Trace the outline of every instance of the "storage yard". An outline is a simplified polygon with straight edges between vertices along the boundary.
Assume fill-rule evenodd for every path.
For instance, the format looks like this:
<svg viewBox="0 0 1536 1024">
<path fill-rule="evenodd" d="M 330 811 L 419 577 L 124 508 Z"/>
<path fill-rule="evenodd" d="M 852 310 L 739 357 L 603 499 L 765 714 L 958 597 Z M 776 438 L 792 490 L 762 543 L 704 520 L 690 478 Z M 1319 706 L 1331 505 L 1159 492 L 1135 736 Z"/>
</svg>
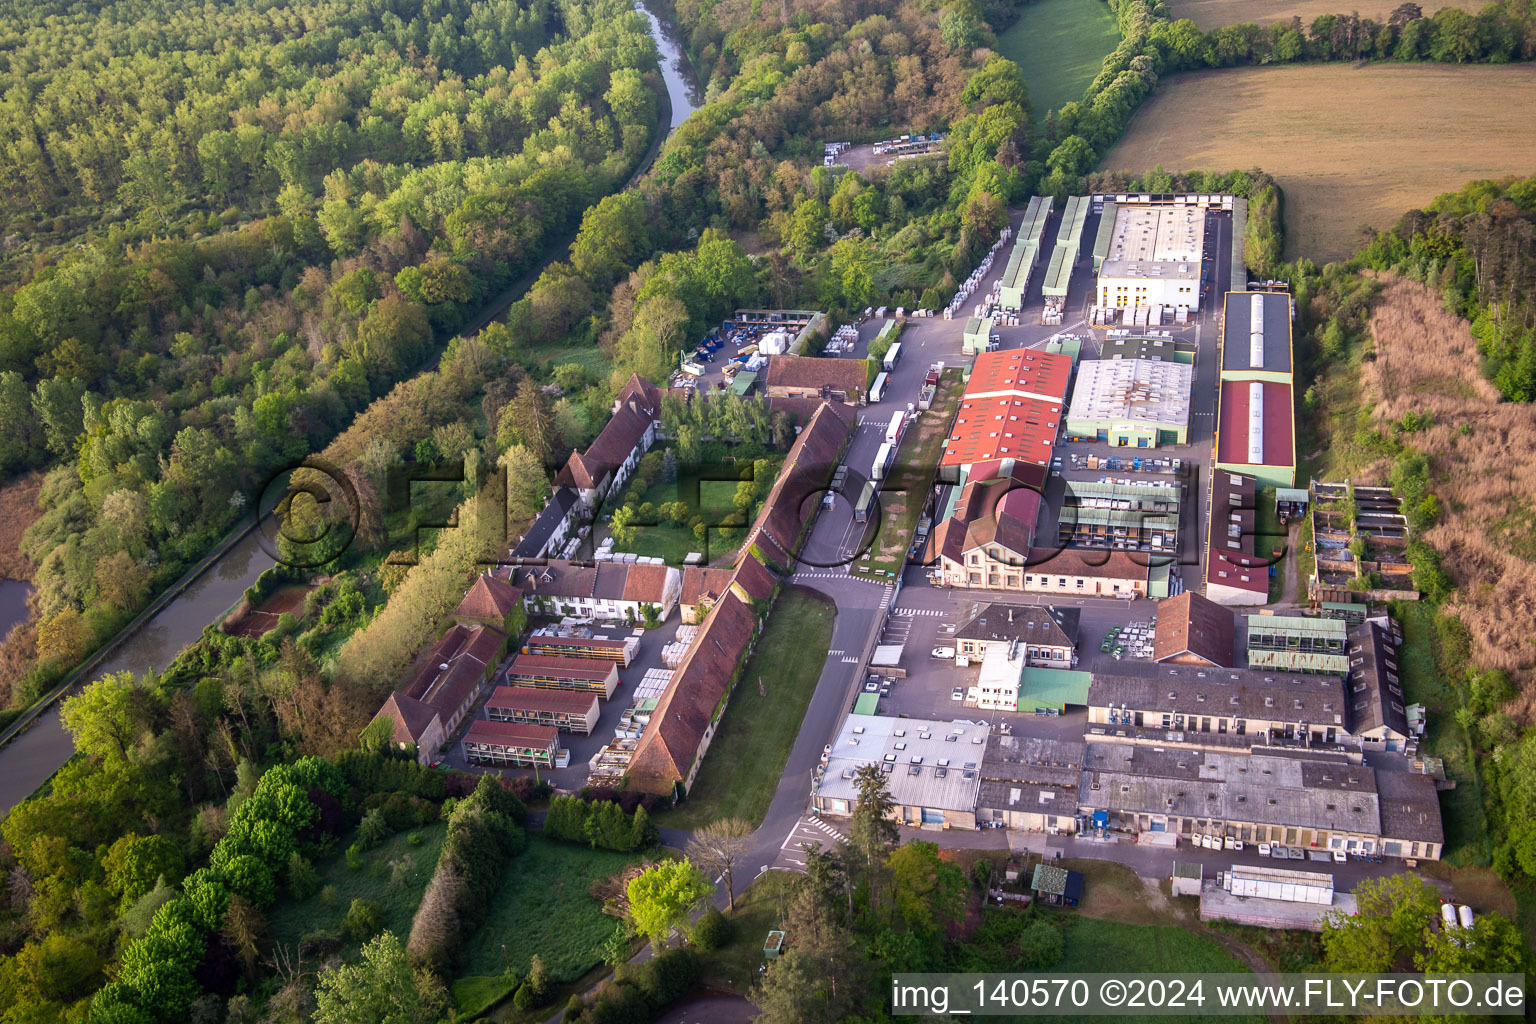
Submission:
<svg viewBox="0 0 1536 1024">
<path fill-rule="evenodd" d="M 1346 256 L 1358 243 L 1360 225 L 1388 228 L 1406 211 L 1477 178 L 1530 173 L 1530 155 L 1536 148 L 1536 122 L 1523 115 L 1536 88 L 1536 66 L 1493 67 L 1308 65 L 1207 71 L 1177 76 L 1164 81 L 1133 118 L 1126 133 L 1100 166 L 1140 174 L 1152 168 L 1221 170 L 1261 167 L 1278 181 L 1285 193 L 1287 259 L 1303 255 L 1319 263 Z M 1340 95 L 1369 116 L 1334 117 Z"/>
</svg>

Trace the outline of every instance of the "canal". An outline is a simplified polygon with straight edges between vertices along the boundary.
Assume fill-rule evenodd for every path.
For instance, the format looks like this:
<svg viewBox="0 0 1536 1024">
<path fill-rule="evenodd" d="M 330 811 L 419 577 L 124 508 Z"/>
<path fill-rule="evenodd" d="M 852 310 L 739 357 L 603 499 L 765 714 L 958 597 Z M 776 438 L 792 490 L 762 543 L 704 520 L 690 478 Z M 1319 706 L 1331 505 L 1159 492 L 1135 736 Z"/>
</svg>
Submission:
<svg viewBox="0 0 1536 1024">
<path fill-rule="evenodd" d="M 211 623 L 216 623 L 275 560 L 260 547 L 258 533 L 253 531 L 207 568 L 188 588 L 120 646 L 98 675 L 127 670 L 138 674 L 162 670 Z M 28 796 L 67 760 L 73 749 L 55 704 L 40 716 L 33 726 L 0 749 L 0 817 Z M 669 133 L 701 104 L 701 92 L 671 26 L 637 3 L 647 20 L 657 50 L 671 110 Z M 29 584 L 0 580 L 0 623 L 24 617 Z M 494 316 L 500 317 L 515 296 L 507 295 L 493 301 Z M 542 267 L 517 285 L 519 293 L 535 280 Z M 637 179 L 650 164 L 636 171 Z"/>
</svg>

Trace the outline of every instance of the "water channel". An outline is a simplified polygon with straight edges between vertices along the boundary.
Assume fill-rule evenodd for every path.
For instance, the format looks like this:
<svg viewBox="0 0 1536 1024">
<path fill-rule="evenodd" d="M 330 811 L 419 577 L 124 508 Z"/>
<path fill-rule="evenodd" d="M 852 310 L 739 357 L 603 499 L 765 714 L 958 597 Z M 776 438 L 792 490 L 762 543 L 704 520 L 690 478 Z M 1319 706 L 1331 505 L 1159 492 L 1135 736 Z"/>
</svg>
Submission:
<svg viewBox="0 0 1536 1024">
<path fill-rule="evenodd" d="M 236 544 L 119 648 L 97 674 L 129 670 L 139 674 L 163 669 L 210 624 L 218 621 L 240 598 L 243 593 L 275 561 L 259 544 L 255 531 Z M 0 817 L 28 796 L 67 760 L 73 749 L 55 704 L 38 718 L 34 725 L 0 750 Z M 671 26 L 637 3 L 647 20 L 660 56 L 660 68 L 670 101 L 671 115 L 668 131 L 677 127 L 701 103 L 701 93 Z M 30 585 L 0 580 L 0 623 L 23 617 Z M 525 287 L 537 278 L 537 270 L 520 285 Z M 0 637 L 10 628 L 6 624 L 0 631 Z M 495 315 L 505 313 L 504 303 Z"/>
</svg>

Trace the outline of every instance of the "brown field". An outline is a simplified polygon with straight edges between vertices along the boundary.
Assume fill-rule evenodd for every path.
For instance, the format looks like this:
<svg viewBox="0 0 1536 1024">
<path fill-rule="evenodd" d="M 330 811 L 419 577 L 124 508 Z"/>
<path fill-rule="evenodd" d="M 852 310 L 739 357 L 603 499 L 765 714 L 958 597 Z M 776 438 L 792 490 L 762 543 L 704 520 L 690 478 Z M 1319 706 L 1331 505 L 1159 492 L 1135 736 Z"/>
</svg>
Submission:
<svg viewBox="0 0 1536 1024">
<path fill-rule="evenodd" d="M 1125 135 L 1103 161 L 1102 168 L 1142 173 L 1160 164 L 1167 170 L 1221 170 L 1261 168 L 1275 178 L 1284 190 L 1288 259 L 1304 255 L 1319 263 L 1345 256 L 1357 246 L 1363 224 L 1384 230 L 1403 214 L 1475 179 L 1536 172 L 1536 121 L 1522 115 L 1536 91 L 1536 66 L 1460 67 L 1429 65 L 1312 65 L 1218 70 L 1177 76 L 1162 83 L 1133 119 Z"/>
<path fill-rule="evenodd" d="M 1511 525 L 1511 511 L 1529 508 L 1536 493 L 1536 462 L 1526 456 L 1536 445 L 1536 405 L 1502 402 L 1498 392 L 1478 371 L 1479 355 L 1467 323 L 1447 313 L 1439 296 L 1418 283 L 1389 278 L 1374 306 L 1370 323 L 1376 351 L 1360 365 L 1362 403 L 1379 429 L 1411 412 L 1433 416 L 1433 425 L 1407 439 L 1431 458 L 1431 487 L 1444 508 L 1442 520 L 1423 538 L 1444 555 L 1444 567 L 1459 587 L 1445 609 L 1459 616 L 1471 631 L 1477 665 L 1505 669 L 1517 683 L 1521 694 L 1513 711 L 1528 721 L 1536 710 L 1536 651 L 1529 642 L 1531 623 L 1536 617 L 1536 568 L 1512 549 L 1525 549 L 1529 527 L 1520 519 Z M 1365 475 L 1385 483 L 1385 463 Z"/>
<path fill-rule="evenodd" d="M 18 551 L 22 533 L 42 514 L 36 502 L 41 489 L 43 476 L 42 472 L 34 472 L 10 482 L 0 489 L 0 577 L 24 581 L 31 581 L 36 565 Z"/>
<path fill-rule="evenodd" d="M 300 585 L 292 585 L 279 590 L 269 597 L 260 607 L 237 612 L 226 619 L 221 628 L 229 635 L 255 637 L 263 635 L 277 626 L 278 620 L 283 613 L 294 613 L 301 616 L 305 598 L 313 588 Z"/>
<path fill-rule="evenodd" d="M 1261 25 L 1300 17 L 1305 27 L 1320 15 L 1353 13 L 1383 23 L 1398 4 L 1392 0 L 1380 0 L 1373 4 L 1345 4 L 1335 0 L 1171 0 L 1169 7 L 1171 19 L 1191 18 L 1203 32 L 1217 27 L 1252 23 Z M 1421 5 L 1426 17 L 1443 8 L 1454 7 L 1474 13 L 1483 6 L 1482 0 L 1463 0 L 1449 3 L 1432 0 Z"/>
</svg>

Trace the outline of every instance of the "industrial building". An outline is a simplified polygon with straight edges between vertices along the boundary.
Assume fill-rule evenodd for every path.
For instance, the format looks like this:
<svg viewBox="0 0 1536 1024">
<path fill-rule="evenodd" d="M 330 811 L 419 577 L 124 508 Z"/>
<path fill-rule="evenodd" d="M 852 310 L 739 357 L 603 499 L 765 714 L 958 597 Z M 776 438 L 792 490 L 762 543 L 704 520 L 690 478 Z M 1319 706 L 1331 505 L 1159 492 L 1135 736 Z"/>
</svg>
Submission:
<svg viewBox="0 0 1536 1024">
<path fill-rule="evenodd" d="M 531 654 L 520 654 L 514 658 L 506 676 L 509 685 L 528 688 L 564 690 L 596 694 L 607 700 L 612 697 L 619 684 L 618 668 L 616 663 L 595 660 Z"/>
<path fill-rule="evenodd" d="M 1376 771 L 1343 755 L 1300 750 L 1273 750 L 1259 746 L 1237 751 L 1201 751 L 1146 744 L 1089 740 L 1086 747 L 1079 805 L 1083 813 L 1107 812 L 1110 828 L 1133 832 L 1171 832 L 1185 836 L 1205 835 L 1296 847 L 1383 854 L 1408 858 L 1438 859 L 1444 841 L 1434 780 L 1408 771 Z"/>
<path fill-rule="evenodd" d="M 588 629 L 577 632 L 561 633 L 535 631 L 525 639 L 521 647 L 521 653 L 616 662 L 620 667 L 628 667 L 639 648 L 639 637 L 632 634 L 603 636 Z"/>
<path fill-rule="evenodd" d="M 1177 550 L 1180 512 L 1180 488 L 1163 482 L 1133 483 L 1079 481 L 1067 480 L 1058 519 L 1058 541 L 1064 545 L 1113 548 L 1168 553 Z"/>
<path fill-rule="evenodd" d="M 1030 199 L 1013 248 L 1001 280 L 1000 304 L 1007 309 L 1016 311 L 1022 308 L 1026 297 L 1031 276 L 1040 259 L 1044 230 L 1051 214 L 1054 198 L 1037 196 Z"/>
<path fill-rule="evenodd" d="M 1206 565 L 1206 596 L 1222 605 L 1261 605 L 1268 602 L 1271 566 L 1278 560 L 1273 548 L 1281 537 L 1257 537 L 1257 482 L 1253 476 L 1213 468 L 1210 480 L 1210 524 Z"/>
<path fill-rule="evenodd" d="M 1161 308 L 1173 311 L 1198 311 L 1200 302 L 1201 264 L 1205 217 L 1203 210 L 1189 206 L 1128 206 L 1106 203 L 1104 217 L 1112 224 L 1101 255 L 1098 243 L 1095 247 L 1095 262 L 1098 266 L 1097 305 L 1116 309 Z"/>
<path fill-rule="evenodd" d="M 1290 384 L 1293 378 L 1292 300 L 1289 294 L 1281 292 L 1230 292 L 1225 295 L 1222 325 L 1221 376 L 1222 380 L 1262 380 Z"/>
<path fill-rule="evenodd" d="M 1153 661 L 1167 665 L 1197 665 L 1218 668 L 1231 667 L 1234 663 L 1235 632 L 1232 612 L 1193 591 L 1186 591 L 1158 603 L 1153 648 Z"/>
<path fill-rule="evenodd" d="M 1298 616 L 1256 615 L 1247 617 L 1246 649 L 1248 667 L 1255 670 L 1321 673 L 1342 676 L 1348 672 L 1350 661 L 1347 651 L 1346 623 L 1339 619 Z"/>
<path fill-rule="evenodd" d="M 1057 241 L 1049 262 L 1042 290 L 1048 312 L 1053 311 L 1058 314 L 1064 307 L 1073 270 L 1080 254 L 1082 236 L 1091 204 L 1086 196 L 1068 197 L 1058 230 Z"/>
<path fill-rule="evenodd" d="M 1277 292 L 1254 293 L 1232 292 L 1225 297 L 1215 467 L 1255 477 L 1258 488 L 1294 488 L 1296 463 L 1293 399 L 1294 386 L 1290 295 Z"/>
<path fill-rule="evenodd" d="M 1411 721 L 1401 682 L 1392 635 L 1379 621 L 1371 620 L 1350 631 L 1348 652 L 1349 666 L 1346 681 L 1355 736 L 1367 750 L 1398 751 L 1411 755 L 1417 751 L 1419 737 L 1425 727 L 1422 712 Z"/>
<path fill-rule="evenodd" d="M 1103 360 L 1129 360 L 1142 359 L 1165 362 L 1173 362 L 1189 365 L 1193 365 L 1196 347 L 1192 340 L 1152 336 L 1140 336 L 1123 329 L 1110 330 L 1102 345 L 1099 358 Z"/>
<path fill-rule="evenodd" d="M 965 354 L 974 355 L 988 351 L 992 334 L 994 330 L 994 318 L 973 316 L 968 318 L 962 333 L 962 349 Z"/>
<path fill-rule="evenodd" d="M 850 714 L 846 719 L 813 786 L 813 804 L 819 813 L 850 815 L 858 803 L 857 769 L 870 765 L 879 766 L 894 804 L 893 819 L 915 826 L 975 829 L 981 767 L 988 739 L 987 725 L 966 721 L 947 722 Z"/>
<path fill-rule="evenodd" d="M 1089 725 L 1111 727 L 1131 738 L 1159 739 L 1170 744 L 1223 747 L 1252 743 L 1296 747 L 1337 747 L 1349 738 L 1345 688 L 1340 678 L 1185 666 L 1174 667 L 1127 664 L 1120 675 L 1094 673 L 1087 696 Z"/>
<path fill-rule="evenodd" d="M 1018 605 L 1002 603 L 973 604 L 964 624 L 956 630 L 954 637 L 957 653 L 979 657 L 995 647 L 1010 649 L 1016 646 L 1030 667 L 1069 668 L 1074 662 L 1082 609 L 1047 605 Z"/>
<path fill-rule="evenodd" d="M 980 824 L 997 823 L 1011 829 L 1059 833 L 1076 832 L 1076 813 L 1085 745 L 1083 741 L 1016 736 L 1011 733 L 993 734 L 987 746 L 981 769 L 982 779 L 979 793 L 977 817 Z"/>
<path fill-rule="evenodd" d="M 1030 350 L 1009 350 L 979 354 L 970 368 L 970 376 L 940 461 L 940 476 L 948 482 L 958 482 L 960 473 L 976 464 L 1009 458 L 1038 467 L 1036 487 L 1043 485 L 1062 417 L 1072 366 L 1069 356 Z"/>
<path fill-rule="evenodd" d="M 1187 444 L 1193 371 L 1189 365 L 1148 360 L 1088 360 L 1079 367 L 1067 418 L 1067 431 L 1071 436 L 1096 439 L 1118 447 L 1154 448 L 1162 445 Z"/>
</svg>

